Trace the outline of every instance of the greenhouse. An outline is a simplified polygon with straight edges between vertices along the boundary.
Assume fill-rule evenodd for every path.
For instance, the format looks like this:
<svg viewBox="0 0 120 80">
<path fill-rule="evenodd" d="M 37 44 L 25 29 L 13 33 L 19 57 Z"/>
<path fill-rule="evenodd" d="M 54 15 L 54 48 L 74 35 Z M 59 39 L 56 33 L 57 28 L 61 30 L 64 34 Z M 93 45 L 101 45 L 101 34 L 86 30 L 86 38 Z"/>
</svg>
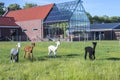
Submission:
<svg viewBox="0 0 120 80">
<path fill-rule="evenodd" d="M 43 26 L 44 30 L 43 28 L 44 39 L 46 37 L 54 38 L 58 38 L 58 37 L 62 39 L 67 39 L 65 38 L 72 39 L 88 39 L 88 34 L 90 31 L 90 23 L 85 11 L 84 6 L 83 8 L 82 1 L 80 0 L 75 0 L 77 1 L 63 2 L 65 3 L 54 4 L 53 8 L 52 9 L 45 20 L 44 21 Z"/>
</svg>

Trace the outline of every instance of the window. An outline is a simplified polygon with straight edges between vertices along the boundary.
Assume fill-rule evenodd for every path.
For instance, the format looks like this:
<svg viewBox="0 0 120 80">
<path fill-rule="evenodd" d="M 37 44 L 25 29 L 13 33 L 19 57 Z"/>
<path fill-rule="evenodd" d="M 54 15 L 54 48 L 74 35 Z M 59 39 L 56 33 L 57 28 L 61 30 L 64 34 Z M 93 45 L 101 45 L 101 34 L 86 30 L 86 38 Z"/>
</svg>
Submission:
<svg viewBox="0 0 120 80">
<path fill-rule="evenodd" d="M 28 30 L 26 29 L 21 30 L 24 32 L 25 32 Z"/>
<path fill-rule="evenodd" d="M 10 29 L 10 35 L 12 36 L 16 36 L 17 34 L 17 30 L 15 29 Z"/>
<path fill-rule="evenodd" d="M 39 29 L 33 29 L 33 31 L 37 31 Z"/>
</svg>

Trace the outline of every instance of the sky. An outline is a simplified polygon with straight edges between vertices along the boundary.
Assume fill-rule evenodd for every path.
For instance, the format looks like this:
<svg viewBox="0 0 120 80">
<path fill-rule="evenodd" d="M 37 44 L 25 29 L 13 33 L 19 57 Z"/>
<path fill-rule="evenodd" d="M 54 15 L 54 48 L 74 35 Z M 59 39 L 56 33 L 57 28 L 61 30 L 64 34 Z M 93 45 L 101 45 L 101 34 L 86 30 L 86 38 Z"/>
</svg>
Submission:
<svg viewBox="0 0 120 80">
<path fill-rule="evenodd" d="M 93 16 L 98 15 L 96 16 L 101 16 L 105 15 L 110 16 L 120 16 L 120 6 L 119 8 L 120 4 L 120 0 L 81 0 L 83 1 L 83 5 L 86 11 L 87 12 L 88 12 Z M 61 3 L 69 1 L 74 1 L 72 0 L 0 0 L 0 2 L 4 2 L 5 4 L 5 6 L 10 6 L 8 5 L 16 3 L 20 5 L 21 7 L 25 5 L 25 3 L 33 3 L 38 5 L 42 5 L 54 3 Z"/>
</svg>

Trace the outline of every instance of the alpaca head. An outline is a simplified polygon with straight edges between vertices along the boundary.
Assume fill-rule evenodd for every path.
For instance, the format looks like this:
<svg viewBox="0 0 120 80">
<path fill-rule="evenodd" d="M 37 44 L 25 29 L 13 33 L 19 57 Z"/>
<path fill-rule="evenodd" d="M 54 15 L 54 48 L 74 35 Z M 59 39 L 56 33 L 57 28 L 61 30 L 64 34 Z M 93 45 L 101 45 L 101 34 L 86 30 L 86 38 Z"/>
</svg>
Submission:
<svg viewBox="0 0 120 80">
<path fill-rule="evenodd" d="M 32 47 L 35 47 L 35 43 L 31 43 Z"/>
<path fill-rule="evenodd" d="M 97 42 L 92 42 L 95 47 L 97 44 Z"/>
<path fill-rule="evenodd" d="M 60 41 L 58 41 L 55 43 L 59 46 L 60 45 Z"/>
<path fill-rule="evenodd" d="M 92 42 L 93 44 L 93 49 L 95 50 L 97 43 L 98 42 Z"/>
<path fill-rule="evenodd" d="M 21 47 L 21 43 L 18 42 L 16 46 L 19 48 Z"/>
</svg>

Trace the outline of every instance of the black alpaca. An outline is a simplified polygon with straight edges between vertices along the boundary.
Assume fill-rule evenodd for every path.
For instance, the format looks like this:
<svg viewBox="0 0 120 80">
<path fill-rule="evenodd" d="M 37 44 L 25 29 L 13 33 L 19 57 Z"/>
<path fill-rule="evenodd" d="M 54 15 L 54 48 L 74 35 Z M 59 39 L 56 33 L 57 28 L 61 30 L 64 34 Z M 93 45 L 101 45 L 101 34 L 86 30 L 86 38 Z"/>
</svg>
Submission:
<svg viewBox="0 0 120 80">
<path fill-rule="evenodd" d="M 95 58 L 95 50 L 97 43 L 98 42 L 93 42 L 93 47 L 92 47 L 89 46 L 85 47 L 85 56 L 84 57 L 86 61 L 87 53 L 89 53 L 89 58 L 90 60 L 94 60 Z"/>
</svg>

